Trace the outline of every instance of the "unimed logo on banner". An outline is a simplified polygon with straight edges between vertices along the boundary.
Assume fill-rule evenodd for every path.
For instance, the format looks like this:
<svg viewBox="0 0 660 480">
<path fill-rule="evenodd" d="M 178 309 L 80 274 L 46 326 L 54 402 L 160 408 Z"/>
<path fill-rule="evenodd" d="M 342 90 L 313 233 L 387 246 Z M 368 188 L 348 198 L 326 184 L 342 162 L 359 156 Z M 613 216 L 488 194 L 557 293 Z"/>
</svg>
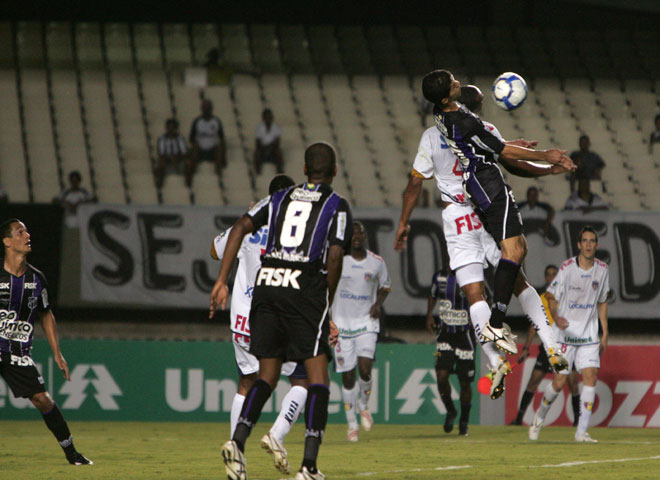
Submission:
<svg viewBox="0 0 660 480">
<path fill-rule="evenodd" d="M 122 392 L 105 366 L 100 364 L 89 365 L 85 364 L 78 364 L 70 373 L 71 381 L 63 384 L 59 391 L 59 395 L 64 395 L 66 398 L 62 404 L 63 409 L 78 409 L 90 398 L 94 399 L 100 408 L 104 410 L 119 410 L 119 406 L 114 397 L 122 395 Z"/>
<path fill-rule="evenodd" d="M 596 390 L 596 398 L 590 422 L 590 426 L 627 427 L 660 427 L 660 346 L 609 346 L 602 357 Z M 533 351 L 525 362 L 524 369 L 515 369 L 507 378 L 506 403 L 506 424 L 516 417 L 521 396 L 525 389 L 535 361 L 534 354 L 538 347 L 533 346 Z M 545 425 L 572 425 L 573 417 L 571 397 L 566 386 L 552 405 L 546 418 Z M 539 406 L 545 389 L 552 380 L 550 373 L 541 383 L 523 419 L 526 424 L 530 424 L 536 410 Z"/>
</svg>

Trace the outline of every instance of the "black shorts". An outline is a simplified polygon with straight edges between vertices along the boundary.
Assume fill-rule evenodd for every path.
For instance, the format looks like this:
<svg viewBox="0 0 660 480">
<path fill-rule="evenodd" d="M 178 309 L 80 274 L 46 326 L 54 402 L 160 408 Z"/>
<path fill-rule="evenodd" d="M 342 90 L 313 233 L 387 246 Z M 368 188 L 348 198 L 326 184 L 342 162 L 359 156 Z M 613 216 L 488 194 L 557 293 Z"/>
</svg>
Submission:
<svg viewBox="0 0 660 480">
<path fill-rule="evenodd" d="M 487 232 L 494 238 L 498 245 L 503 239 L 515 237 L 524 233 L 522 218 L 510 188 L 506 184 L 504 188 L 493 200 L 491 204 L 485 212 L 478 210 L 479 216 Z"/>
<path fill-rule="evenodd" d="M 198 158 L 199 161 L 208 161 L 215 162 L 216 160 L 217 151 L 219 147 L 220 146 L 215 146 L 217 147 L 211 147 L 213 148 L 207 150 L 199 149 Z"/>
<path fill-rule="evenodd" d="M 451 373 L 455 373 L 460 377 L 473 382 L 475 375 L 475 344 L 474 335 L 471 329 L 462 332 L 450 333 L 444 328 L 437 337 L 436 362 L 436 369 L 449 371 Z"/>
<path fill-rule="evenodd" d="M 8 352 L 0 352 L 0 375 L 8 385 L 16 398 L 20 397 L 29 398 L 38 393 L 46 391 L 44 380 L 37 369 L 33 359 L 29 356 L 17 356 L 13 355 Z"/>
<path fill-rule="evenodd" d="M 263 266 L 257 276 L 251 308 L 250 321 L 251 336 L 250 353 L 259 358 L 282 358 L 288 361 L 300 361 L 325 353 L 330 361 L 332 357 L 328 339 L 329 331 L 327 285 L 325 277 L 315 268 L 296 268 L 296 266 L 278 267 L 277 264 L 270 263 Z M 290 282 L 288 286 L 277 286 L 267 285 L 260 275 L 265 268 L 281 268 L 290 272 L 280 271 L 281 278 L 293 278 L 295 282 Z"/>
<path fill-rule="evenodd" d="M 552 373 L 553 371 L 551 366 L 546 352 L 544 347 L 540 344 L 539 350 L 534 367 L 534 369 L 540 370 L 546 372 Z"/>
</svg>

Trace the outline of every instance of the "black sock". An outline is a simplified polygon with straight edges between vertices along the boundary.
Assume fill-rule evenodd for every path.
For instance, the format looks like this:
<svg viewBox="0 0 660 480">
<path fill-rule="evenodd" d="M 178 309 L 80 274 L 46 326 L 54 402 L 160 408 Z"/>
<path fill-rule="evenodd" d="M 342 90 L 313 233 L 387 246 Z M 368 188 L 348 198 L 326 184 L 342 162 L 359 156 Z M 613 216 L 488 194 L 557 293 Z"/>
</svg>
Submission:
<svg viewBox="0 0 660 480">
<path fill-rule="evenodd" d="M 72 437 L 67 424 L 63 417 L 63 416 L 57 405 L 54 405 L 50 411 L 42 414 L 42 416 L 48 428 L 53 434 L 58 442 L 67 455 L 76 451 L 73 445 Z"/>
<path fill-rule="evenodd" d="M 250 434 L 251 430 L 258 420 L 262 410 L 266 402 L 269 398 L 272 390 L 269 384 L 261 379 L 257 379 L 247 394 L 244 402 L 232 440 L 236 442 L 240 450 L 244 452 L 244 446 L 246 441 Z"/>
<path fill-rule="evenodd" d="M 440 397 L 446 409 L 448 414 L 454 414 L 456 413 L 456 409 L 451 398 L 451 395 L 445 394 L 441 394 Z"/>
<path fill-rule="evenodd" d="M 524 391 L 520 404 L 520 407 L 518 412 L 517 419 L 518 423 L 521 423 L 525 413 L 534 396 L 534 392 L 530 392 L 526 390 Z"/>
<path fill-rule="evenodd" d="M 506 259 L 501 259 L 498 264 L 495 274 L 494 281 L 494 288 L 492 312 L 489 322 L 492 327 L 497 328 L 502 328 L 502 324 L 505 317 L 508 306 L 514 291 L 515 281 L 519 271 L 520 266 L 514 262 Z"/>
<path fill-rule="evenodd" d="M 302 465 L 307 468 L 310 472 L 315 473 L 317 470 L 316 464 L 320 445 L 321 444 L 328 415 L 329 390 L 327 386 L 320 384 L 314 384 L 309 386 L 305 409 L 305 422 L 306 426 L 304 455 Z"/>
<path fill-rule="evenodd" d="M 469 423 L 469 418 L 471 407 L 471 403 L 461 403 L 461 413 L 459 422 L 465 424 Z"/>
<path fill-rule="evenodd" d="M 577 395 L 572 395 L 572 406 L 574 417 L 574 421 L 572 425 L 577 426 L 580 414 L 580 396 L 579 394 Z"/>
</svg>

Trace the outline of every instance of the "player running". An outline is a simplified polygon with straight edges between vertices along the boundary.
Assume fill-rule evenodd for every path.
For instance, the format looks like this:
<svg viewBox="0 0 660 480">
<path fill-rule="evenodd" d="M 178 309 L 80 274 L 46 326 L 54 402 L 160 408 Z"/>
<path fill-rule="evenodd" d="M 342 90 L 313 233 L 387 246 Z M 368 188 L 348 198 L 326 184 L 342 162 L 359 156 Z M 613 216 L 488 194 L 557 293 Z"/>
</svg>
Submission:
<svg viewBox="0 0 660 480">
<path fill-rule="evenodd" d="M 249 315 L 256 276 L 261 265 L 261 254 L 268 236 L 268 226 L 265 225 L 252 235 L 244 237 L 237 255 L 239 261 L 232 293 L 230 311 L 230 326 L 239 375 L 238 390 L 233 399 L 230 417 L 230 437 L 234 433 L 246 394 L 256 379 L 259 365 L 257 357 L 249 353 L 250 335 Z M 269 433 L 262 438 L 261 446 L 272 455 L 275 468 L 286 475 L 290 473 L 286 450 L 283 445 L 284 438 L 300 415 L 304 407 L 307 394 L 307 376 L 302 363 L 286 362 L 282 367 L 283 375 L 288 376 L 292 386 L 284 399 L 278 416 Z M 223 258 L 231 228 L 215 237 L 211 247 L 211 257 L 219 261 Z M 292 186 L 296 183 L 287 175 L 276 175 L 271 181 L 269 188 L 269 196 L 279 190 Z"/>
<path fill-rule="evenodd" d="M 281 190 L 262 200 L 234 224 L 228 238 L 221 269 L 210 297 L 210 317 L 218 306 L 225 308 L 228 296 L 227 279 L 243 238 L 265 225 L 269 226 L 268 240 L 255 285 L 250 320 L 250 352 L 260 360 L 258 377 L 248 392 L 233 437 L 221 448 L 228 479 L 242 480 L 247 478 L 244 450 L 246 441 L 261 412 L 277 383 L 284 360 L 304 362 L 310 384 L 305 406 L 305 445 L 302 465 L 295 480 L 321 480 L 326 477 L 317 469 L 317 457 L 327 420 L 329 396 L 329 376 L 328 367 L 331 351 L 328 341 L 329 323 L 326 319 L 341 274 L 344 251 L 348 249 L 352 231 L 351 211 L 347 201 L 332 190 L 331 183 L 337 172 L 335 149 L 327 143 L 319 142 L 308 147 L 305 152 L 305 171 L 307 183 Z"/>
<path fill-rule="evenodd" d="M 585 226 L 580 231 L 577 244 L 579 253 L 576 257 L 568 259 L 561 265 L 558 275 L 548 288 L 548 301 L 553 317 L 557 319 L 554 328 L 562 350 L 566 355 L 570 366 L 575 364 L 576 370 L 582 374 L 583 386 L 580 401 L 581 409 L 574 441 L 586 443 L 598 443 L 589 434 L 587 430 L 595 397 L 596 384 L 601 355 L 605 352 L 608 341 L 608 312 L 607 299 L 610 288 L 608 266 L 595 257 L 598 244 L 597 234 L 593 227 Z M 554 376 L 553 381 L 545 390 L 542 402 L 529 429 L 529 440 L 537 440 L 547 414 L 551 405 L 565 384 L 570 370 L 566 370 Z M 598 338 L 598 319 L 602 328 L 602 337 Z"/>
<path fill-rule="evenodd" d="M 73 465 L 90 465 L 94 463 L 77 451 L 67 424 L 60 410 L 46 389 L 44 381 L 31 356 L 35 319 L 39 319 L 52 351 L 54 359 L 67 381 L 71 381 L 67 363 L 60 350 L 55 318 L 49 305 L 47 284 L 44 274 L 27 262 L 27 256 L 32 250 L 30 235 L 25 225 L 18 219 L 14 218 L 4 221 L 0 226 L 0 234 L 2 238 L 4 251 L 4 267 L 0 274 L 0 374 L 7 384 L 16 398 L 28 398 L 41 414 L 44 421 L 62 448 L 68 462 Z"/>
<path fill-rule="evenodd" d="M 410 227 L 408 223 L 425 179 L 435 178 L 437 187 L 441 193 L 443 228 L 450 260 L 450 269 L 455 272 L 457 280 L 469 303 L 470 318 L 494 374 L 491 390 L 491 398 L 498 398 L 504 391 L 504 378 L 511 370 L 510 363 L 495 349 L 495 344 L 488 342 L 481 334 L 492 314 L 485 297 L 483 268 L 486 262 L 497 266 L 502 255 L 492 237 L 484 229 L 479 217 L 466 198 L 463 188 L 462 171 L 458 160 L 450 149 L 445 138 L 435 126 L 424 131 L 404 196 L 403 205 L 395 241 L 395 249 L 400 251 L 404 249 Z M 566 361 L 560 353 L 538 294 L 527 282 L 523 270 L 518 270 L 514 293 L 519 300 L 524 312 L 530 319 L 550 354 L 551 363 L 557 372 L 566 367 Z M 540 166 L 521 160 L 514 161 L 503 160 L 507 168 L 519 175 L 537 176 L 562 173 L 566 171 L 562 166 Z M 470 108 L 479 111 L 484 97 L 477 87 L 468 86 L 463 89 L 463 99 Z M 494 135 L 500 135 L 495 126 L 488 125 Z M 516 347 L 512 338 L 508 345 L 509 351 Z M 517 139 L 516 143 L 534 144 Z"/>
<path fill-rule="evenodd" d="M 563 150 L 554 149 L 538 151 L 511 143 L 506 143 L 483 124 L 479 117 L 457 102 L 461 94 L 460 84 L 448 70 L 436 70 L 424 76 L 422 88 L 424 97 L 434 105 L 434 119 L 437 127 L 458 160 L 457 170 L 462 172 L 464 187 L 478 214 L 481 222 L 497 243 L 501 251 L 501 258 L 497 265 L 494 282 L 493 304 L 490 319 L 479 333 L 486 339 L 494 342 L 502 349 L 510 353 L 516 353 L 517 349 L 514 341 L 502 324 L 516 284 L 516 279 L 527 250 L 521 218 L 511 189 L 505 182 L 497 163 L 497 159 L 516 161 L 522 160 L 547 162 L 553 165 L 563 166 L 566 170 L 572 170 L 576 167 Z"/>
<path fill-rule="evenodd" d="M 391 283 L 385 262 L 382 258 L 365 248 L 366 234 L 363 224 L 354 220 L 350 254 L 344 256 L 341 278 L 337 287 L 338 293 L 332 308 L 332 318 L 339 331 L 338 341 L 334 348 L 335 354 L 335 370 L 342 374 L 342 392 L 348 425 L 347 441 L 358 442 L 358 427 L 356 413 L 356 402 L 359 410 L 363 429 L 370 432 L 374 422 L 368 406 L 372 385 L 371 371 L 380 327 L 379 320 L 381 307 L 391 290 Z M 359 402 L 355 374 L 356 365 L 359 373 Z"/>
<path fill-rule="evenodd" d="M 428 331 L 437 336 L 436 363 L 436 371 L 438 391 L 441 399 L 447 411 L 444 426 L 444 431 L 449 434 L 453 429 L 455 420 L 458 414 L 451 398 L 451 386 L 449 382 L 449 373 L 456 373 L 459 380 L 461 412 L 459 423 L 459 435 L 468 435 L 468 427 L 472 396 L 472 390 L 471 386 L 475 376 L 475 362 L 474 358 L 475 344 L 475 334 L 469 319 L 469 305 L 458 285 L 455 274 L 440 270 L 433 277 L 431 291 L 428 301 L 426 326 Z M 437 317 L 432 314 L 438 304 Z"/>
</svg>

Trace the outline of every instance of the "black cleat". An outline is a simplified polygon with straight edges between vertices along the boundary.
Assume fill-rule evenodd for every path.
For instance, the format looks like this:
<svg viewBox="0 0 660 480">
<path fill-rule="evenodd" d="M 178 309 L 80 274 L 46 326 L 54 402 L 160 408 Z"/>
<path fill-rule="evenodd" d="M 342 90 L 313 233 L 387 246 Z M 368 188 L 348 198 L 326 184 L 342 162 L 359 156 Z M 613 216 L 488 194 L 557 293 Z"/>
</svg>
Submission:
<svg viewBox="0 0 660 480">
<path fill-rule="evenodd" d="M 457 416 L 457 411 L 452 411 L 454 412 L 447 412 L 443 428 L 446 433 L 451 433 L 454 427 L 454 422 Z"/>
<path fill-rule="evenodd" d="M 522 420 L 516 417 L 516 418 L 512 420 L 509 424 L 511 426 L 522 426 Z"/>
<path fill-rule="evenodd" d="M 464 436 L 468 436 L 468 423 L 466 422 L 460 422 L 459 425 L 459 435 Z"/>
<path fill-rule="evenodd" d="M 83 465 L 93 465 L 94 462 L 87 458 L 79 452 L 75 451 L 71 454 L 67 454 L 66 457 L 70 464 L 78 466 Z"/>
</svg>

